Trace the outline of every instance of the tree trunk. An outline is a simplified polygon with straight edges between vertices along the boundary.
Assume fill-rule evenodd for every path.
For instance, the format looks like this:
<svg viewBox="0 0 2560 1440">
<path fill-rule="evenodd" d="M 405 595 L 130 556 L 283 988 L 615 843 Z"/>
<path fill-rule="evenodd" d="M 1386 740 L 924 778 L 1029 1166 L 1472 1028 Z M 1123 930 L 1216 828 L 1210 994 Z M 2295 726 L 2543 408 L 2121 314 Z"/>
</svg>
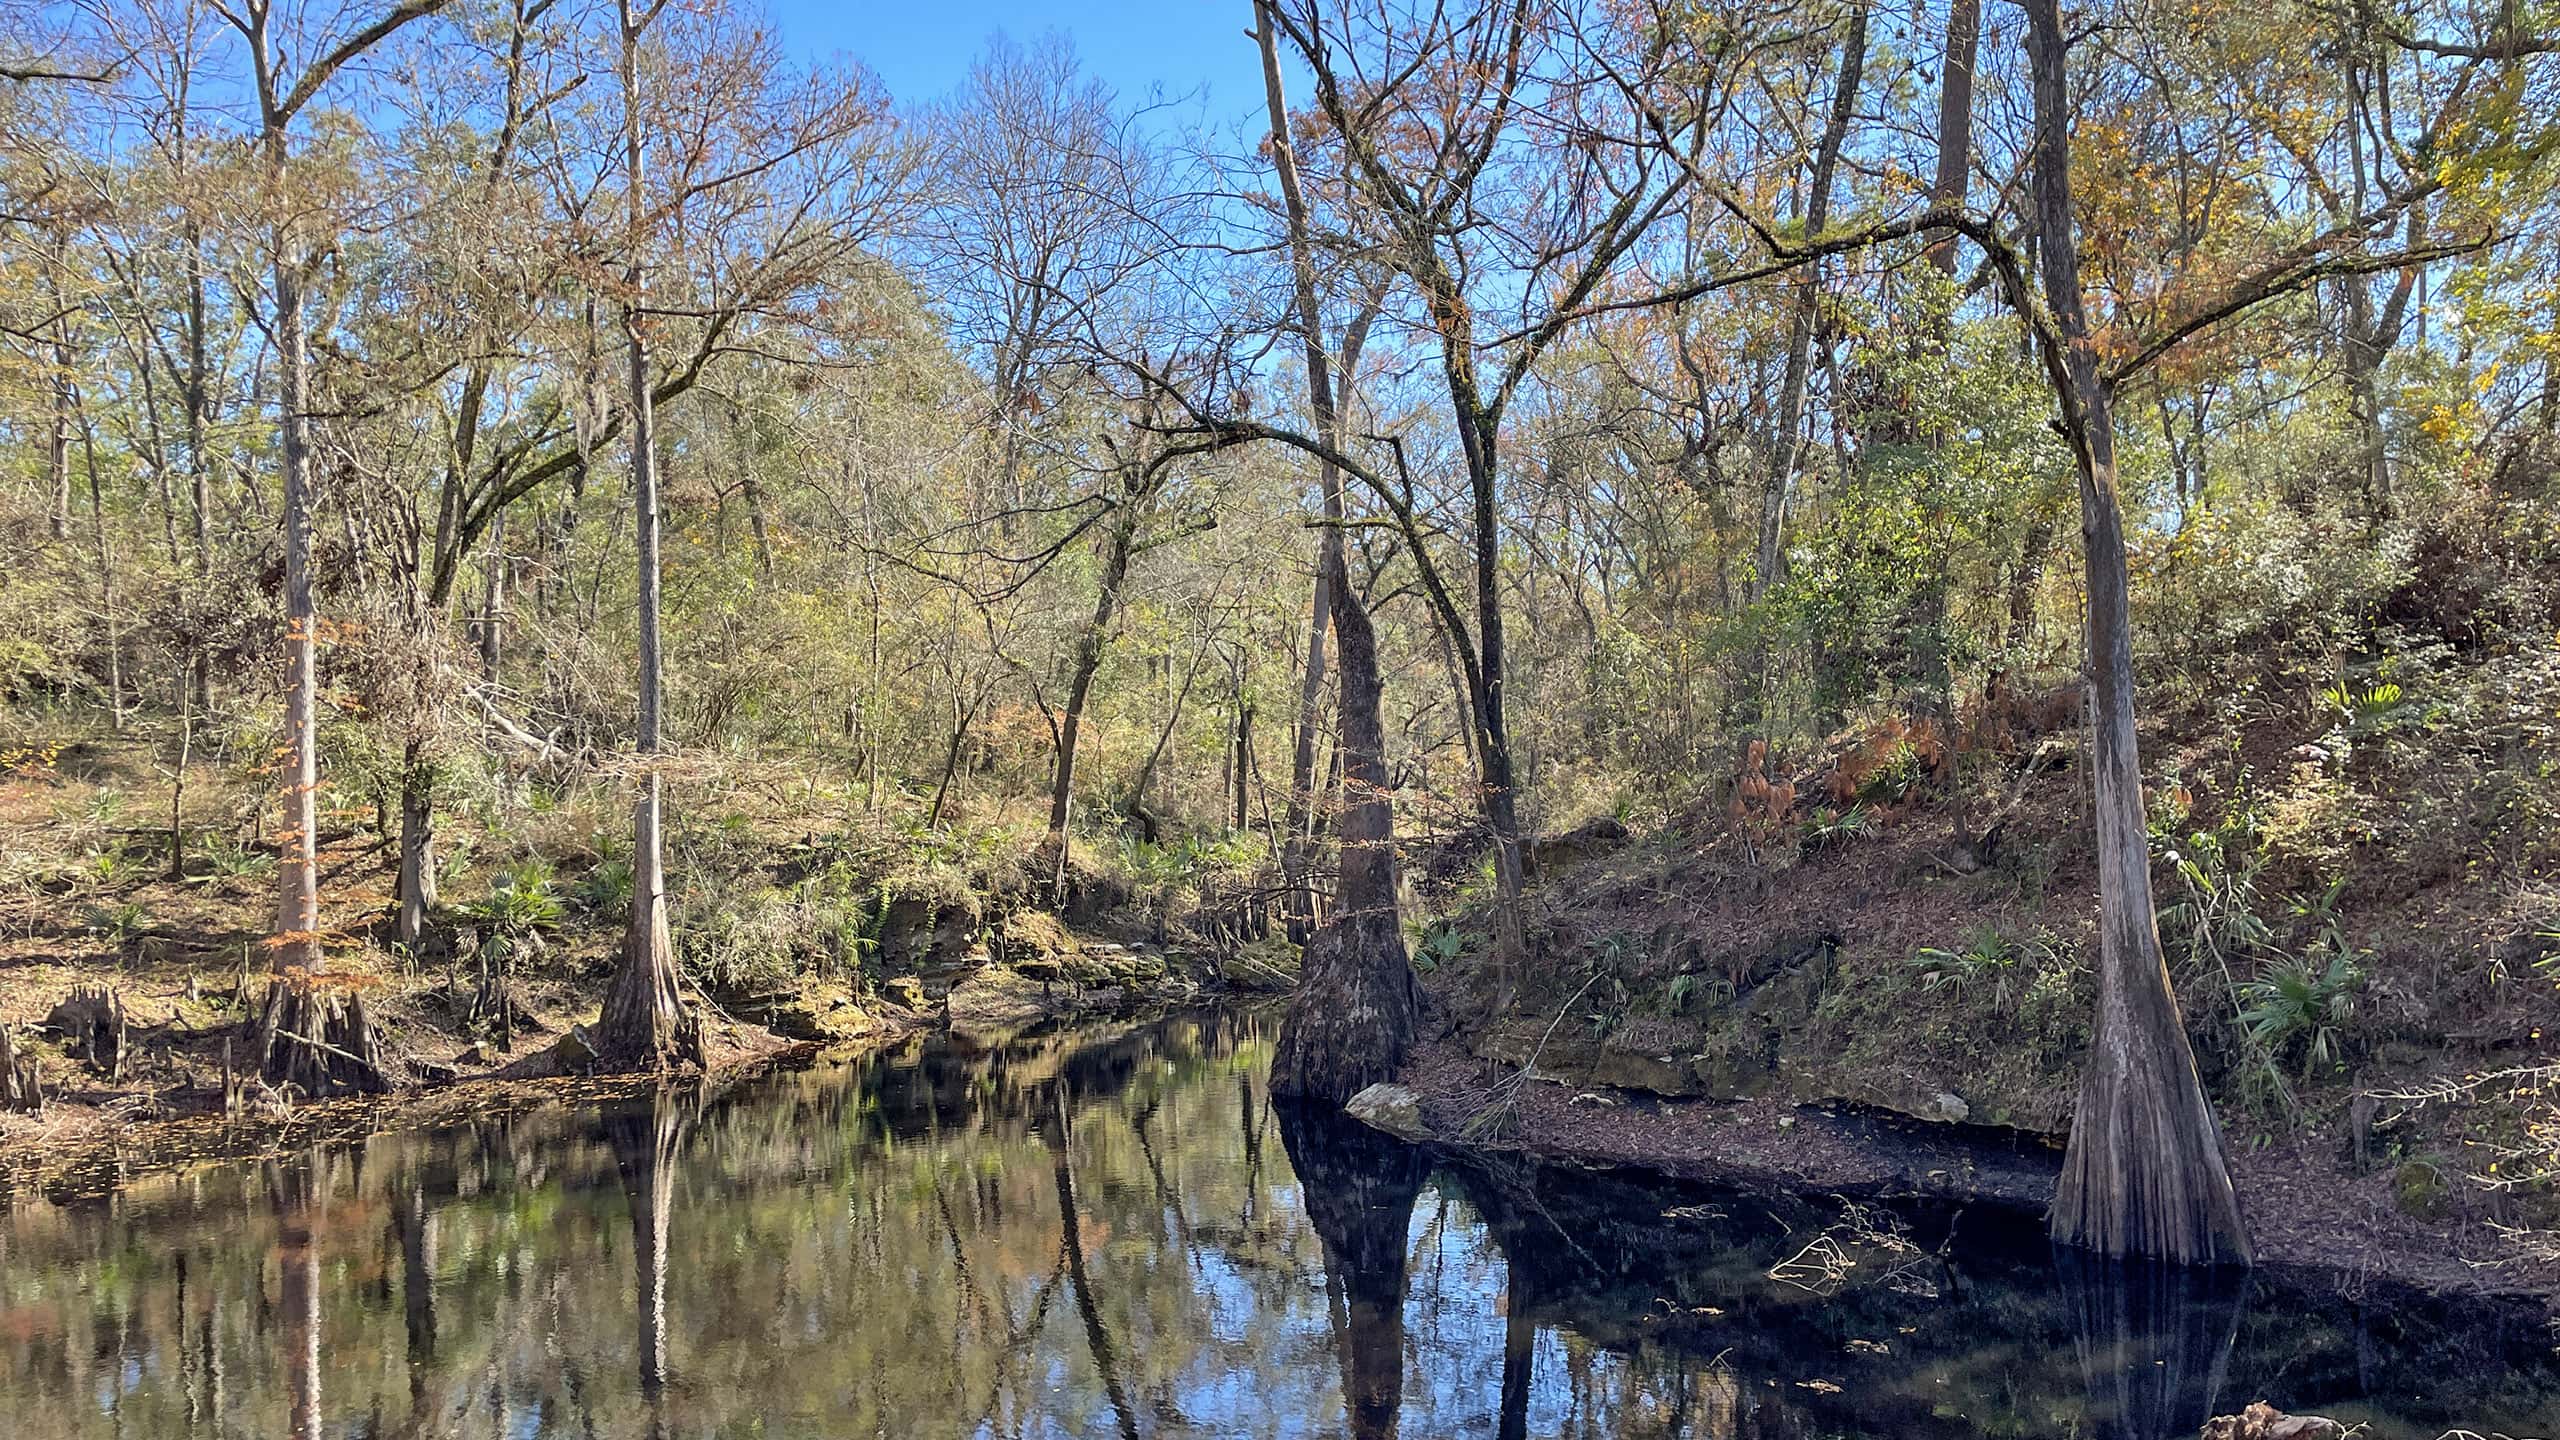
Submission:
<svg viewBox="0 0 2560 1440">
<path fill-rule="evenodd" d="M 2034 181 L 2047 304 L 2058 332 L 2057 385 L 2079 464 L 2088 593 L 2087 634 L 2101 926 L 2096 1024 L 2049 1228 L 2055 1241 L 2104 1253 L 2192 1263 L 2249 1262 L 2249 1244 L 2222 1153 L 2217 1123 L 2203 1094 L 2160 950 L 2152 899 L 2135 712 L 2127 556 L 2118 499 L 2110 400 L 2084 320 L 2070 186 L 2065 48 L 2058 0 L 2026 0 L 2035 108 Z"/>
<path fill-rule="evenodd" d="M 1335 578 L 1346 566 L 1340 523 L 1345 513 L 1341 472 L 1329 459 L 1318 462 L 1322 515 L 1328 528 L 1319 536 L 1306 651 L 1293 735 L 1291 777 L 1281 861 L 1287 893 L 1283 915 L 1290 939 L 1304 946 L 1313 931 L 1317 906 L 1309 878 L 1311 867 L 1309 822 L 1314 796 L 1316 754 Z M 1319 437 L 1330 450 L 1339 446 L 1338 408 L 1323 333 L 1312 247 L 1308 233 L 1308 210 L 1298 169 L 1269 1 L 1257 0 L 1255 11 L 1275 172 L 1280 182 L 1288 221 L 1296 317 L 1301 334 L 1309 400 Z M 1237 813 L 1242 814 L 1240 777 Z"/>
<path fill-rule="evenodd" d="M 1931 197 L 1933 206 L 1950 207 L 1962 204 L 1969 188 L 1972 105 L 1978 62 L 1980 30 L 1980 0 L 1951 0 L 1945 36 L 1937 128 L 1938 155 Z M 1927 259 L 1942 275 L 1953 278 L 1957 263 L 1957 235 L 1946 231 L 1927 246 Z"/>
<path fill-rule="evenodd" d="M 1812 336 L 1820 295 L 1820 266 L 1807 267 L 1796 298 L 1760 520 L 1756 569 L 1751 590 L 1753 601 L 1765 597 L 1777 580 L 1794 476 L 1802 462 L 1805 445 L 1801 433 L 1809 380 Z M 1826 225 L 1834 174 L 1860 84 L 1866 46 L 1867 16 L 1864 2 L 1853 6 L 1830 112 L 1818 144 L 1804 214 L 1805 238 L 1818 238 Z"/>
<path fill-rule="evenodd" d="M 1270 1083 L 1272 1093 L 1341 1104 L 1366 1086 L 1393 1078 L 1404 1063 L 1413 1035 L 1419 1003 L 1398 916 L 1392 808 L 1380 706 L 1382 689 L 1373 624 L 1343 571 L 1336 571 L 1331 607 L 1339 657 L 1338 718 L 1345 791 L 1338 831 L 1342 853 L 1334 908 L 1305 949 L 1300 979 L 1276 1040 Z"/>
<path fill-rule="evenodd" d="M 503 652 L 503 633 L 507 575 L 506 532 L 507 511 L 500 509 L 491 521 L 478 638 L 481 667 L 484 678 L 495 681 L 499 676 Z"/>
<path fill-rule="evenodd" d="M 731 416 L 733 442 L 739 469 L 742 493 L 747 504 L 760 577 L 767 581 L 773 579 L 774 565 L 765 498 L 754 461 L 752 432 L 743 410 L 733 408 Z"/>
<path fill-rule="evenodd" d="M 687 1009 L 680 993 L 667 917 L 662 832 L 662 779 L 656 766 L 661 747 L 660 523 L 654 407 L 642 261 L 644 168 L 640 126 L 639 40 L 648 19 L 634 15 L 633 0 L 622 0 L 620 69 L 625 110 L 624 155 L 629 230 L 624 276 L 624 314 L 638 586 L 639 690 L 635 752 L 642 771 L 634 812 L 633 892 L 622 960 L 604 1001 L 594 1045 L 600 1067 L 617 1070 L 655 1070 L 704 1060 L 699 1024 Z"/>
<path fill-rule="evenodd" d="M 402 772 L 396 938 L 414 959 L 429 915 L 439 902 L 433 804 L 436 769 L 420 740 L 412 738 L 405 747 Z"/>
<path fill-rule="evenodd" d="M 316 858 L 317 734 L 316 612 L 310 571 L 312 523 L 309 471 L 307 346 L 299 258 L 289 237 L 279 235 L 275 267 L 277 364 L 281 387 L 284 549 L 284 597 L 287 674 L 282 840 L 272 963 L 278 973 L 297 967 L 314 974 L 322 968 Z M 281 130 L 270 141 L 271 172 L 281 178 L 284 160 Z"/>
<path fill-rule="evenodd" d="M 186 338 L 189 370 L 183 385 L 188 430 L 189 472 L 193 516 L 195 572 L 200 581 L 210 577 L 211 521 L 210 511 L 209 408 L 207 378 L 207 321 L 201 233 L 192 220 L 186 226 L 188 289 Z"/>
<path fill-rule="evenodd" d="M 1124 490 L 1119 514 L 1108 533 L 1100 588 L 1090 625 L 1079 639 L 1064 710 L 1060 718 L 1046 839 L 1054 854 L 1052 896 L 1060 905 L 1065 902 L 1068 871 L 1067 833 L 1072 816 L 1072 800 L 1081 723 L 1120 600 L 1135 546 L 1142 496 Z"/>
<path fill-rule="evenodd" d="M 50 503 L 48 518 L 50 536 L 58 542 L 69 539 L 72 522 L 72 481 L 70 463 L 70 438 L 72 426 L 74 369 L 67 315 L 57 315 L 53 328 L 51 391 L 52 405 L 49 423 L 47 456 Z M 57 284 L 48 278 L 48 300 L 58 312 L 65 309 Z"/>
</svg>

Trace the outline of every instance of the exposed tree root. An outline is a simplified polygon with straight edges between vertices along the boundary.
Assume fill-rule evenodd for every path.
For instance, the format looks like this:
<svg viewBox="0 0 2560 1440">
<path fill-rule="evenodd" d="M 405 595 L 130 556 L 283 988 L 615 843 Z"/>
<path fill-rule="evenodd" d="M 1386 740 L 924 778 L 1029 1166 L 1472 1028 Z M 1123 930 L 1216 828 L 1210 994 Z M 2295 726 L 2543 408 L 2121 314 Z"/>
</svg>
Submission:
<svg viewBox="0 0 2560 1440">
<path fill-rule="evenodd" d="M 267 988 L 256 1032 L 261 1071 L 267 1082 L 291 1087 L 305 1098 L 387 1093 L 391 1088 L 378 1041 L 360 996 L 330 983 L 331 977 L 290 973 L 274 977 Z"/>
</svg>

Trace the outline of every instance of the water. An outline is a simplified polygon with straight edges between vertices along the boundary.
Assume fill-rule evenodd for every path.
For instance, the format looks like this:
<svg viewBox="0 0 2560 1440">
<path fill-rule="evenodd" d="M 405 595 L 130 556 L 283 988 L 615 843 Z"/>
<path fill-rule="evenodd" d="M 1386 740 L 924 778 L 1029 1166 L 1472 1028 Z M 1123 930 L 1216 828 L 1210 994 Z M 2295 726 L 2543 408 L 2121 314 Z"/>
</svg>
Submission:
<svg viewBox="0 0 2560 1440">
<path fill-rule="evenodd" d="M 0 1435 L 14 1437 L 1053 1436 L 2171 1436 L 2254 1398 L 2371 1421 L 2379 1437 L 2560 1432 L 2560 1371 L 2538 1319 L 2478 1304 L 2411 1303 L 2324 1286 L 2098 1274 L 2057 1264 L 2015 1217 L 1868 1210 L 1521 1167 L 1441 1166 L 1366 1131 L 1273 1110 L 1263 1096 L 1269 1017 L 1211 1014 L 976 1045 L 946 1039 L 726 1086 L 526 1112 L 252 1164 L 221 1163 L 131 1180 L 106 1197 L 22 1197 L 0 1215 Z"/>
</svg>

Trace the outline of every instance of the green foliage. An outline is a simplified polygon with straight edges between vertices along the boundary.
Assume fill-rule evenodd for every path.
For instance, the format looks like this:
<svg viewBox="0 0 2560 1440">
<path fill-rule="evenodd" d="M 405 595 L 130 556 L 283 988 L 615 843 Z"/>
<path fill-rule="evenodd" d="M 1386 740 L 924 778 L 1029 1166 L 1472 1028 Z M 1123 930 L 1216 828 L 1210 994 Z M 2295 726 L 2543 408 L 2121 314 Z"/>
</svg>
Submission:
<svg viewBox="0 0 2560 1440">
<path fill-rule="evenodd" d="M 2239 985 L 2240 1021 L 2251 1040 L 2268 1053 L 2281 1056 L 2299 1052 L 2306 1077 L 2316 1068 L 2336 1064 L 2341 1056 L 2341 1030 L 2353 1013 L 2354 998 L 2365 977 L 2358 955 L 2348 951 L 2333 949 L 2280 957 L 2259 976 Z"/>
<path fill-rule="evenodd" d="M 1995 927 L 1987 923 L 1976 926 L 1961 949 L 1927 947 L 1915 951 L 1906 963 L 1918 977 L 1925 990 L 1946 986 L 1969 987 L 1989 983 L 1995 1004 L 2006 1004 L 2013 976 L 2030 949 L 2036 946 L 2022 947 L 2002 935 Z"/>
<path fill-rule="evenodd" d="M 152 928 L 154 921 L 150 910 L 139 902 L 126 901 L 109 904 L 89 906 L 84 912 L 84 922 L 91 933 L 120 955 L 128 949 L 133 939 Z"/>
<path fill-rule="evenodd" d="M 508 936 L 518 938 L 561 925 L 567 910 L 556 883 L 553 867 L 541 857 L 533 855 L 497 873 L 487 893 L 462 907 L 465 913 Z"/>
<path fill-rule="evenodd" d="M 1693 973 L 1684 971 L 1673 979 L 1666 991 L 1666 999 L 1674 1013 L 1684 1013 L 1698 985 L 1699 977 Z"/>
<path fill-rule="evenodd" d="M 1874 828 L 1873 815 L 1864 804 L 1853 804 L 1843 809 L 1823 807 L 1808 815 L 1803 823 L 1803 846 L 1809 852 L 1839 846 L 1872 833 Z"/>
<path fill-rule="evenodd" d="M 1427 924 L 1420 931 L 1411 946 L 1412 959 L 1416 968 L 1426 973 L 1433 973 L 1455 962 L 1465 951 L 1466 939 L 1453 920 L 1442 917 Z"/>
<path fill-rule="evenodd" d="M 268 851 L 241 843 L 227 834 L 215 833 L 204 836 L 199 842 L 194 853 L 195 871 L 186 878 L 193 883 L 211 883 L 221 881 L 257 881 L 272 877 L 276 869 L 276 857 Z"/>
</svg>

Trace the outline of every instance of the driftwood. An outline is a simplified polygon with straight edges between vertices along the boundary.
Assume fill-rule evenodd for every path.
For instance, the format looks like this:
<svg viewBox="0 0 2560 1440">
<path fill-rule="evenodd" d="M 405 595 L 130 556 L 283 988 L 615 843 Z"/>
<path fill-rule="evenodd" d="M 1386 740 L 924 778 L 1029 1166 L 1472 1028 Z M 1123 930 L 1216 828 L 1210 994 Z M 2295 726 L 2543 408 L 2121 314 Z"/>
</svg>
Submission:
<svg viewBox="0 0 2560 1440">
<path fill-rule="evenodd" d="M 0 1110 L 34 1113 L 41 1110 L 44 1098 L 34 1056 L 18 1052 L 12 1036 L 6 1027 L 0 1027 Z"/>
<path fill-rule="evenodd" d="M 128 1047 L 128 1026 L 120 994 L 105 987 L 82 986 L 50 1011 L 43 1026 L 61 1036 L 67 1050 L 92 1065 L 111 1080 L 121 1080 Z"/>
</svg>

